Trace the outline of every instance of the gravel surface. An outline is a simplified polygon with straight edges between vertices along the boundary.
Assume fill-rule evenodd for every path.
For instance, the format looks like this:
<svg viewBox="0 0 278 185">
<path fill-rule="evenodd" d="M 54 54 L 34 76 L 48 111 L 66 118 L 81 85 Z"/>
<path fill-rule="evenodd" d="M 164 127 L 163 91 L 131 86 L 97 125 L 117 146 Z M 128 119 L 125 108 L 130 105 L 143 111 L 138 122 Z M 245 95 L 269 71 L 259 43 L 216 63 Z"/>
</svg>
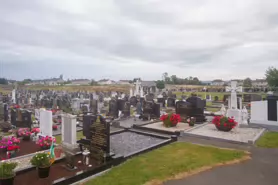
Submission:
<svg viewBox="0 0 278 185">
<path fill-rule="evenodd" d="M 204 136 L 208 136 L 214 138 L 220 138 L 228 140 L 236 141 L 246 143 L 248 143 L 249 140 L 253 140 L 263 129 L 259 128 L 240 128 L 238 127 L 233 129 L 229 132 L 218 131 L 215 126 L 215 125 L 211 124 L 208 124 L 198 128 L 184 133 L 187 133 Z"/>
<path fill-rule="evenodd" d="M 148 136 L 143 135 L 131 132 L 123 132 L 123 133 L 112 135 L 110 138 L 110 146 L 111 152 L 115 153 L 116 154 L 120 154 L 126 156 L 132 153 L 157 144 L 164 141 L 164 140 L 159 138 Z"/>
</svg>

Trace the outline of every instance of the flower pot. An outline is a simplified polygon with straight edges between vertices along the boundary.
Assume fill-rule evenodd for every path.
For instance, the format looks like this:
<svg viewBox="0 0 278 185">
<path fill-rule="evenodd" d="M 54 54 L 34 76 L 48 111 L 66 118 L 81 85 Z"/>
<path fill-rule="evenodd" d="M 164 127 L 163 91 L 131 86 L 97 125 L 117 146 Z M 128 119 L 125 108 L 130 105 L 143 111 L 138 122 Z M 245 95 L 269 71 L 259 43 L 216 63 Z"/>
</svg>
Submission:
<svg viewBox="0 0 278 185">
<path fill-rule="evenodd" d="M 41 145 L 40 150 L 46 150 L 50 149 L 50 146 L 42 146 Z"/>
<path fill-rule="evenodd" d="M 16 177 L 11 177 L 13 178 L 4 179 L 0 179 L 0 184 L 3 185 L 13 185 L 14 183 L 14 178 Z"/>
<path fill-rule="evenodd" d="M 26 141 L 30 141 L 30 136 L 24 136 L 23 135 L 22 140 Z"/>
<path fill-rule="evenodd" d="M 61 148 L 55 148 L 54 150 L 55 156 L 55 158 L 60 158 L 63 151 Z"/>
<path fill-rule="evenodd" d="M 232 127 L 228 127 L 223 125 L 216 125 L 216 128 L 220 131 L 228 132 L 232 130 Z"/>
<path fill-rule="evenodd" d="M 45 168 L 38 167 L 38 174 L 39 178 L 45 178 L 49 177 L 50 167 L 51 166 L 47 167 L 43 167 Z"/>
</svg>

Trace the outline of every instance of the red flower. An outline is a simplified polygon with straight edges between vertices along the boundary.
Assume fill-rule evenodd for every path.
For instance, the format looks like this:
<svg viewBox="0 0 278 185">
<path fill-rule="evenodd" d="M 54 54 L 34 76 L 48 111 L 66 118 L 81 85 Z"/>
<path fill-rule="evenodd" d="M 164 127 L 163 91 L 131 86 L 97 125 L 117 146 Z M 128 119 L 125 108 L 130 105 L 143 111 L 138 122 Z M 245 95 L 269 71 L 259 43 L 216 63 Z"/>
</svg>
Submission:
<svg viewBox="0 0 278 185">
<path fill-rule="evenodd" d="M 12 151 L 20 149 L 20 147 L 16 145 L 12 146 L 8 146 L 7 150 L 10 151 Z"/>
</svg>

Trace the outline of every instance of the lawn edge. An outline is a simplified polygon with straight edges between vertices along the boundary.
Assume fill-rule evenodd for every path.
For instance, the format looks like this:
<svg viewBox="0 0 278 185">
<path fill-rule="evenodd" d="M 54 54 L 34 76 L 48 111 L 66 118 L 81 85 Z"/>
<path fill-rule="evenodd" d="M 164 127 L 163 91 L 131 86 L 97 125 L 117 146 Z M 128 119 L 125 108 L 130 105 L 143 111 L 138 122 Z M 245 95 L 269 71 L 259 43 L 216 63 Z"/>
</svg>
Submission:
<svg viewBox="0 0 278 185">
<path fill-rule="evenodd" d="M 211 170 L 218 167 L 225 166 L 242 163 L 243 162 L 251 159 L 250 152 L 246 151 L 244 151 L 245 155 L 239 159 L 237 159 L 230 161 L 219 163 L 213 165 L 207 166 L 202 167 L 192 171 L 187 172 L 183 172 L 171 177 L 161 180 L 152 180 L 144 184 L 145 185 L 162 185 L 167 181 L 174 180 L 178 180 L 187 178 L 191 176 L 196 175 L 203 172 L 210 170 Z"/>
</svg>

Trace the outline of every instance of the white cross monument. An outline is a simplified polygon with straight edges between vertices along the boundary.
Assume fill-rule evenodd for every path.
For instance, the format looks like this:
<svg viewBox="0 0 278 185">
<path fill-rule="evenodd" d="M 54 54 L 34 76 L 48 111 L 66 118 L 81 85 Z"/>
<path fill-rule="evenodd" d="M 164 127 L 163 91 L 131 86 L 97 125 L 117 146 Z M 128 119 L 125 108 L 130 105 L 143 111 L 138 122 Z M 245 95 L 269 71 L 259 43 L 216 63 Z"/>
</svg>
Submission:
<svg viewBox="0 0 278 185">
<path fill-rule="evenodd" d="M 237 92 L 242 92 L 242 86 L 238 87 L 237 86 L 237 81 L 231 81 L 231 87 L 226 87 L 226 92 L 231 92 L 231 95 L 229 101 L 230 101 L 228 110 L 227 111 L 227 116 L 229 117 L 233 117 L 238 123 L 238 125 L 241 125 L 242 123 L 242 110 L 238 109 L 237 96 Z"/>
<path fill-rule="evenodd" d="M 135 84 L 135 96 L 138 95 L 140 95 L 140 91 L 141 83 L 138 79 Z"/>
</svg>

